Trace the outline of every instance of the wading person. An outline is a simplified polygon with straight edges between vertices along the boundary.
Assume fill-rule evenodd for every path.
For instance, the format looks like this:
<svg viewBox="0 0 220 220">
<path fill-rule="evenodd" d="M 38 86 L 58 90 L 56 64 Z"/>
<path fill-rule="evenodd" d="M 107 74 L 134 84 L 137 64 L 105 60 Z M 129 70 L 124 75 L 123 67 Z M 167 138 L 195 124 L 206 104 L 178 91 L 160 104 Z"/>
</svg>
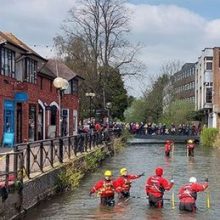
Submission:
<svg viewBox="0 0 220 220">
<path fill-rule="evenodd" d="M 155 173 L 156 175 L 151 176 L 147 179 L 146 184 L 146 188 L 145 188 L 147 196 L 148 196 L 149 204 L 151 207 L 162 208 L 163 206 L 163 197 L 164 193 L 166 190 L 170 190 L 174 184 L 174 180 L 171 180 L 170 182 L 166 179 L 162 177 L 163 173 L 163 169 L 161 167 L 157 167 L 159 168 L 156 168 Z"/>
<path fill-rule="evenodd" d="M 187 141 L 186 147 L 187 149 L 187 156 L 194 156 L 194 151 L 195 145 L 194 140 L 190 139 Z"/>
<path fill-rule="evenodd" d="M 173 149 L 172 150 L 173 146 L 173 141 L 171 140 L 166 140 L 164 147 L 165 149 L 165 156 L 169 157 L 170 155 L 170 153 Z"/>
<path fill-rule="evenodd" d="M 115 183 L 112 179 L 112 173 L 110 170 L 106 170 L 104 174 L 104 178 L 103 180 L 99 180 L 92 188 L 90 191 L 90 197 L 93 193 L 97 193 L 100 197 L 100 201 L 102 205 L 110 206 L 114 206 L 115 203 L 114 196 L 116 188 Z"/>
<path fill-rule="evenodd" d="M 182 210 L 191 212 L 196 211 L 196 206 L 197 192 L 200 192 L 205 190 L 208 186 L 208 178 L 205 179 L 205 183 L 197 183 L 197 179 L 194 177 L 190 177 L 189 179 L 189 183 L 188 183 L 184 185 L 179 189 L 179 193 L 178 196 L 180 201 L 179 205 L 179 209 Z"/>
<path fill-rule="evenodd" d="M 117 191 L 119 194 L 119 198 L 128 198 L 130 195 L 130 191 L 131 185 L 133 180 L 140 178 L 142 176 L 144 176 L 144 173 L 140 174 L 141 175 L 136 175 L 128 174 L 127 170 L 126 168 L 122 168 L 121 170 L 120 168 L 120 175 L 122 176 L 118 177 L 119 178 L 115 181 L 116 183 Z"/>
</svg>

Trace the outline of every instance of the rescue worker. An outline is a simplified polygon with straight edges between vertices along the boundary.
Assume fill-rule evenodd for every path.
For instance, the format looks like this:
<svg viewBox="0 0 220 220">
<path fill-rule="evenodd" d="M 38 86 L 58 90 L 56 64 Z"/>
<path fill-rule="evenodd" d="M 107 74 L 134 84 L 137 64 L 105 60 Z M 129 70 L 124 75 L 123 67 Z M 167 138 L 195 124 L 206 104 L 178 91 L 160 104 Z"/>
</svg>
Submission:
<svg viewBox="0 0 220 220">
<path fill-rule="evenodd" d="M 187 155 L 190 156 L 194 156 L 194 151 L 195 145 L 194 140 L 190 139 L 187 141 L 187 146 L 186 144 L 187 150 Z"/>
<path fill-rule="evenodd" d="M 173 145 L 173 141 L 171 140 L 166 140 L 164 147 L 165 147 L 165 156 L 169 157 L 170 155 L 171 150 L 172 152 Z"/>
<path fill-rule="evenodd" d="M 118 177 L 119 178 L 115 181 L 116 183 L 117 191 L 119 194 L 119 198 L 126 198 L 130 197 L 130 190 L 132 182 L 132 180 L 134 180 L 140 178 L 142 176 L 144 176 L 144 173 L 143 173 L 139 175 L 134 175 L 128 174 L 127 169 L 125 168 L 121 168 L 120 171 L 120 175 L 122 176 Z"/>
<path fill-rule="evenodd" d="M 155 174 L 157 175 L 154 175 L 148 178 L 146 182 L 146 188 L 145 188 L 147 196 L 148 196 L 149 204 L 151 207 L 162 208 L 163 206 L 163 197 L 164 193 L 166 190 L 170 190 L 174 184 L 174 180 L 171 180 L 170 182 L 166 179 L 162 177 L 163 173 L 163 168 L 159 167 L 158 166 L 155 170 Z"/>
<path fill-rule="evenodd" d="M 197 183 L 197 179 L 194 177 L 190 177 L 189 179 L 189 183 L 188 183 L 184 185 L 179 189 L 179 193 L 178 196 L 180 200 L 179 207 L 180 210 L 183 210 L 191 212 L 196 211 L 196 206 L 197 192 L 200 192 L 205 190 L 208 186 L 208 178 L 205 179 L 205 183 Z"/>
<path fill-rule="evenodd" d="M 112 173 L 110 170 L 106 170 L 104 173 L 104 179 L 99 181 L 94 185 L 90 191 L 90 196 L 94 193 L 96 192 L 100 197 L 100 203 L 103 205 L 110 206 L 114 206 L 115 202 L 114 197 L 114 193 L 116 189 L 115 183 L 116 182 L 112 180 Z"/>
</svg>

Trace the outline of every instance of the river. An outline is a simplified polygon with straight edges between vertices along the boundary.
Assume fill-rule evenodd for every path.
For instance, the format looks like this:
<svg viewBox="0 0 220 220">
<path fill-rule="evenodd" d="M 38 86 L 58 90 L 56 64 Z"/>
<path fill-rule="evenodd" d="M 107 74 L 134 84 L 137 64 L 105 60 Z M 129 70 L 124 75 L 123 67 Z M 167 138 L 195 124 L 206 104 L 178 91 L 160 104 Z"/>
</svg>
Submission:
<svg viewBox="0 0 220 220">
<path fill-rule="evenodd" d="M 120 219 L 128 220 L 132 219 L 139 220 L 145 219 L 154 220 L 164 220 L 173 219 L 189 220 L 193 219 L 206 220 L 220 220 L 220 177 L 219 173 L 220 161 L 220 149 L 210 149 L 199 147 L 195 148 L 195 158 L 190 158 L 186 157 L 185 145 L 176 144 L 174 153 L 172 157 L 168 159 L 164 157 L 164 147 L 160 144 L 146 144 L 144 145 L 133 145 L 127 146 L 124 150 L 113 157 L 106 160 L 103 166 L 93 173 L 87 175 L 82 181 L 79 188 L 72 192 L 63 193 L 43 202 L 28 213 L 24 220 L 40 220 L 44 219 L 53 220 L 101 219 L 108 220 L 112 219 L 116 220 Z M 121 167 L 126 167 L 130 173 L 137 174 L 145 172 L 145 176 L 138 179 L 132 184 L 131 195 L 142 198 L 132 198 L 126 202 L 117 204 L 117 198 L 115 207 L 111 208 L 104 208 L 99 206 L 99 199 L 94 196 L 89 198 L 89 191 L 91 186 L 97 181 L 103 177 L 104 170 L 109 169 L 113 171 L 114 177 L 118 175 Z M 144 187 L 147 177 L 153 174 L 155 169 L 158 165 L 163 167 L 165 172 L 164 177 L 171 179 L 172 174 L 175 181 L 175 186 L 170 192 L 166 192 L 164 197 L 170 199 L 173 190 L 175 194 L 176 205 L 173 209 L 169 200 L 165 200 L 163 209 L 155 209 L 149 208 L 145 195 Z M 207 192 L 198 193 L 197 204 L 198 209 L 196 213 L 190 213 L 180 212 L 178 208 L 178 201 L 177 194 L 179 187 L 187 182 L 190 176 L 196 176 L 198 181 L 204 181 L 207 174 L 209 178 L 209 190 L 211 197 L 211 206 L 209 210 L 206 206 Z"/>
</svg>

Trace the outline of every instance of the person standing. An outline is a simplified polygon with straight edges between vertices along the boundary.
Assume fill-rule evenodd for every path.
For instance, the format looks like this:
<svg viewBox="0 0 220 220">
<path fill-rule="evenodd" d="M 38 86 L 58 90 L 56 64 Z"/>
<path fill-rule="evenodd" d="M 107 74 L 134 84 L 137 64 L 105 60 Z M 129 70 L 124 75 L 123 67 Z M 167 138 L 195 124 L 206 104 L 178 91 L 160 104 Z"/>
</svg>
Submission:
<svg viewBox="0 0 220 220">
<path fill-rule="evenodd" d="M 166 140 L 164 147 L 165 147 L 165 156 L 169 157 L 170 155 L 171 150 L 172 152 L 173 145 L 173 141 L 171 140 Z"/>
<path fill-rule="evenodd" d="M 151 207 L 162 208 L 163 206 L 163 197 L 164 193 L 166 190 L 170 190 L 173 186 L 174 185 L 174 181 L 173 178 L 170 182 L 166 179 L 162 177 L 163 173 L 163 168 L 159 167 L 158 166 L 155 170 L 155 175 L 151 176 L 147 179 L 145 188 L 147 196 L 148 196 L 149 204 Z"/>
<path fill-rule="evenodd" d="M 92 188 L 90 191 L 89 195 L 91 196 L 93 193 L 97 193 L 100 197 L 100 202 L 102 205 L 109 206 L 114 206 L 115 203 L 114 196 L 116 189 L 115 181 L 112 180 L 112 173 L 110 170 L 106 170 L 104 173 L 104 178 L 103 180 L 99 180 Z"/>
<path fill-rule="evenodd" d="M 192 212 L 196 211 L 196 205 L 197 193 L 205 190 L 208 186 L 208 178 L 205 179 L 205 183 L 197 183 L 197 179 L 194 177 L 190 177 L 189 179 L 189 183 L 188 183 L 184 185 L 179 189 L 179 193 L 178 196 L 180 201 L 179 205 L 179 209 L 182 210 Z"/>
<path fill-rule="evenodd" d="M 195 145 L 194 140 L 190 139 L 187 141 L 186 147 L 187 149 L 187 156 L 194 156 L 194 151 Z"/>
<path fill-rule="evenodd" d="M 121 170 L 120 168 L 120 174 L 121 176 L 116 179 L 116 183 L 117 191 L 119 194 L 119 198 L 129 198 L 130 196 L 130 191 L 131 185 L 133 180 L 140 178 L 142 176 L 144 176 L 144 173 L 143 173 L 139 175 L 128 174 L 127 170 L 126 168 L 122 168 Z"/>
</svg>

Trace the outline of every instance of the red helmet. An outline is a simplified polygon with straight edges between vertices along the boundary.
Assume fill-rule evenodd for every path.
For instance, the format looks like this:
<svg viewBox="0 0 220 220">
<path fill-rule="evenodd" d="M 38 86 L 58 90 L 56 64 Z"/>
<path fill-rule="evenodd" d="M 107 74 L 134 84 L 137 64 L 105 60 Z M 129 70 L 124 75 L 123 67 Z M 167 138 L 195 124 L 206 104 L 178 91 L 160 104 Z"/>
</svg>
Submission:
<svg viewBox="0 0 220 220">
<path fill-rule="evenodd" d="M 163 174 L 163 168 L 159 167 L 157 167 L 155 171 L 156 175 L 158 176 L 162 176 Z"/>
</svg>

